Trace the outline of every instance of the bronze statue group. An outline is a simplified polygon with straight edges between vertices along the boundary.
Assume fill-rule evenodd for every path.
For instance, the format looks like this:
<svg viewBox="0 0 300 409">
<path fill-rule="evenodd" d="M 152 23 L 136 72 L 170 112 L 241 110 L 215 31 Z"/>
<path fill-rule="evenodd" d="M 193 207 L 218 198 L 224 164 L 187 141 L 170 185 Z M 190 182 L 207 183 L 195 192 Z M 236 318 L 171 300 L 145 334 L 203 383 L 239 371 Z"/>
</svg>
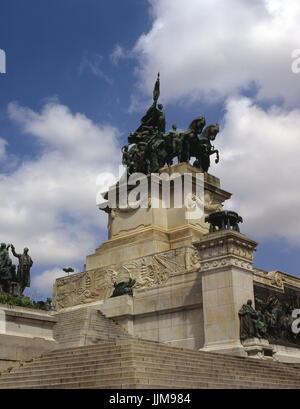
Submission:
<svg viewBox="0 0 300 409">
<path fill-rule="evenodd" d="M 151 173 L 155 173 L 166 164 L 169 166 L 173 164 L 173 160 L 177 157 L 179 162 L 189 162 L 192 157 L 197 158 L 192 165 L 200 168 L 203 172 L 207 172 L 210 165 L 210 156 L 216 153 L 216 164 L 219 160 L 219 155 L 218 150 L 215 150 L 211 143 L 215 138 L 219 130 L 219 124 L 214 124 L 210 125 L 205 128 L 206 122 L 204 117 L 198 117 L 193 120 L 185 132 L 178 132 L 175 124 L 172 125 L 172 130 L 166 133 L 166 124 L 165 115 L 161 104 L 156 105 L 159 96 L 160 82 L 158 74 L 153 93 L 153 103 L 141 120 L 141 124 L 135 132 L 131 132 L 128 138 L 128 143 L 122 149 L 123 156 L 122 161 L 123 165 L 127 167 L 128 174 L 139 173 L 147 174 Z"/>
<path fill-rule="evenodd" d="M 0 293 L 8 294 L 14 296 L 22 296 L 25 288 L 30 286 L 30 269 L 34 263 L 28 253 L 28 248 L 24 248 L 23 254 L 16 253 L 15 248 L 12 244 L 6 245 L 5 243 L 1 243 L 0 248 Z M 19 261 L 18 268 L 13 264 L 9 254 L 9 247 L 12 253 Z"/>
<path fill-rule="evenodd" d="M 296 308 L 300 308 L 300 301 L 297 299 L 281 302 L 279 300 L 276 296 L 271 295 L 264 301 L 258 298 L 255 298 L 256 309 L 252 308 L 252 300 L 248 300 L 246 305 L 245 303 L 239 311 L 240 323 L 240 336 L 241 340 L 255 338 L 267 339 L 271 341 L 281 341 L 281 343 L 300 344 L 300 338 L 298 334 L 294 334 L 292 330 L 292 321 L 293 323 L 292 311 Z"/>
</svg>

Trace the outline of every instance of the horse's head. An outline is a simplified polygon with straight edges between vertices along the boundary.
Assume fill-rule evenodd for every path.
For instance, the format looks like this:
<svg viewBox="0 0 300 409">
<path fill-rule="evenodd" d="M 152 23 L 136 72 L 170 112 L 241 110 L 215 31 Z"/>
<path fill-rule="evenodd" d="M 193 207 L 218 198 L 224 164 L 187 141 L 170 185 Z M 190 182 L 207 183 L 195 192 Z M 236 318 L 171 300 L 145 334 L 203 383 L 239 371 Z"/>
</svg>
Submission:
<svg viewBox="0 0 300 409">
<path fill-rule="evenodd" d="M 213 124 L 206 127 L 202 134 L 202 136 L 203 136 L 210 140 L 215 140 L 217 133 L 218 135 L 219 129 L 219 124 L 215 123 L 217 124 Z"/>
<path fill-rule="evenodd" d="M 202 131 L 206 123 L 205 117 L 198 117 L 194 119 L 189 126 L 190 127 L 188 129 L 192 130 L 198 134 L 200 134 Z"/>
</svg>

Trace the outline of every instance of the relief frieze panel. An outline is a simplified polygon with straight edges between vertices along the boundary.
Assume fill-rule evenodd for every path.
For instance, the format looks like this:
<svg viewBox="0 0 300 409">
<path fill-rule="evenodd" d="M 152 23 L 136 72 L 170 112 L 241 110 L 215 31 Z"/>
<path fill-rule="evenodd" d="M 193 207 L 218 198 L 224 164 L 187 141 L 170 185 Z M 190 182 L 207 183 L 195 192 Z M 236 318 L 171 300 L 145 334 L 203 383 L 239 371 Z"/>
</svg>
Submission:
<svg viewBox="0 0 300 409">
<path fill-rule="evenodd" d="M 124 263 L 117 265 L 113 265 L 57 279 L 54 288 L 54 305 L 57 310 L 73 306 L 107 299 L 112 295 L 114 288 L 114 283 L 125 282 L 131 279 L 135 280 L 134 290 L 159 286 L 167 283 L 170 277 L 176 274 L 195 269 L 200 268 L 200 262 L 198 252 L 194 247 L 189 246 L 153 255 L 140 258 Z"/>
</svg>

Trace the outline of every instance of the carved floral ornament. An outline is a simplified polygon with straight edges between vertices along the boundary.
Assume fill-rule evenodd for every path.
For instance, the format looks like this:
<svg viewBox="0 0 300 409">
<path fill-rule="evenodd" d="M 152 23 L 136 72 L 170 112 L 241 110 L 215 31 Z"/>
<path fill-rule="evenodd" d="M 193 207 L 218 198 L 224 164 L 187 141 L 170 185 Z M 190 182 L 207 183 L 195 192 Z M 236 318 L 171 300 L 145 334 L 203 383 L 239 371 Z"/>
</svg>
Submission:
<svg viewBox="0 0 300 409">
<path fill-rule="evenodd" d="M 210 261 L 206 261 L 202 263 L 201 264 L 200 270 L 204 271 L 208 271 L 214 269 L 227 267 L 225 266 L 234 266 L 238 267 L 252 271 L 253 270 L 253 266 L 251 264 L 239 259 L 228 257 L 224 258 L 223 258 L 216 260 Z"/>
<path fill-rule="evenodd" d="M 194 193 L 190 193 L 186 196 L 185 201 L 185 208 L 188 210 L 194 209 L 198 208 L 204 210 L 205 213 L 210 213 L 217 210 L 221 210 L 223 206 L 217 199 L 216 197 L 207 193 L 204 194 L 204 200 L 200 197 Z"/>
<path fill-rule="evenodd" d="M 280 272 L 278 271 L 271 271 L 269 272 L 268 272 L 267 276 L 270 280 L 271 281 L 271 285 L 273 285 L 280 288 L 283 288 L 283 282 L 284 280 Z"/>
</svg>

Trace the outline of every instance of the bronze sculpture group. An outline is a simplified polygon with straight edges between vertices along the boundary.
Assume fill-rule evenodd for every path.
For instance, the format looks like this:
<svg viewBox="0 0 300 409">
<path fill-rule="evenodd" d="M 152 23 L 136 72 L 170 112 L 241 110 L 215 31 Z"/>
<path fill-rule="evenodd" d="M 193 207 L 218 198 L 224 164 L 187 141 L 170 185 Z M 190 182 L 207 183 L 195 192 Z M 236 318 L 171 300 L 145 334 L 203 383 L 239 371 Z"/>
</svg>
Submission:
<svg viewBox="0 0 300 409">
<path fill-rule="evenodd" d="M 216 164 L 219 160 L 219 154 L 217 149 L 216 151 L 211 143 L 215 138 L 219 130 L 219 124 L 214 124 L 210 125 L 205 128 L 206 122 L 203 116 L 195 118 L 190 124 L 188 128 L 185 132 L 178 132 L 176 124 L 172 124 L 172 130 L 166 133 L 166 120 L 162 105 L 157 103 L 160 93 L 160 80 L 158 74 L 153 93 L 153 103 L 141 120 L 141 124 L 135 132 L 131 132 L 128 138 L 128 143 L 122 149 L 123 156 L 122 161 L 123 165 L 127 167 L 128 173 L 131 174 L 139 172 L 145 174 L 158 172 L 160 168 L 166 164 L 169 166 L 173 164 L 173 160 L 177 157 L 179 162 L 189 162 L 192 157 L 196 158 L 193 165 L 199 168 L 204 172 L 208 171 L 210 164 L 210 156 L 216 153 Z"/>
<path fill-rule="evenodd" d="M 245 340 L 251 338 L 256 338 L 254 337 L 260 338 L 267 339 L 267 329 L 259 311 L 256 311 L 252 306 L 252 300 L 250 299 L 242 307 L 239 311 L 240 323 L 240 336 L 241 340 Z"/>
<path fill-rule="evenodd" d="M 296 308 L 300 307 L 300 302 L 289 300 L 291 301 L 280 302 L 276 296 L 271 295 L 264 301 L 258 298 L 255 298 L 256 309 L 252 308 L 252 300 L 248 300 L 246 305 L 245 303 L 239 311 L 240 323 L 240 336 L 241 340 L 255 338 L 267 339 L 272 342 L 287 344 L 285 343 L 300 345 L 300 336 L 292 332 L 292 324 L 293 322 L 292 311 Z"/>
<path fill-rule="evenodd" d="M 211 223 L 210 224 L 209 233 L 213 233 L 217 231 L 228 230 L 232 230 L 237 232 L 241 232 L 240 231 L 238 224 L 243 222 L 243 218 L 236 213 L 237 212 L 224 210 L 225 211 L 217 211 L 210 214 L 206 217 L 205 218 L 205 222 Z"/>
<path fill-rule="evenodd" d="M 23 254 L 16 253 L 15 248 L 12 244 L 6 245 L 5 243 L 1 243 L 0 248 L 0 293 L 3 293 L 15 296 L 22 296 L 25 288 L 30 286 L 30 270 L 33 264 L 32 260 L 28 253 L 28 248 L 24 248 Z M 19 261 L 18 268 L 13 264 L 9 254 L 9 247 L 12 253 Z"/>
</svg>

